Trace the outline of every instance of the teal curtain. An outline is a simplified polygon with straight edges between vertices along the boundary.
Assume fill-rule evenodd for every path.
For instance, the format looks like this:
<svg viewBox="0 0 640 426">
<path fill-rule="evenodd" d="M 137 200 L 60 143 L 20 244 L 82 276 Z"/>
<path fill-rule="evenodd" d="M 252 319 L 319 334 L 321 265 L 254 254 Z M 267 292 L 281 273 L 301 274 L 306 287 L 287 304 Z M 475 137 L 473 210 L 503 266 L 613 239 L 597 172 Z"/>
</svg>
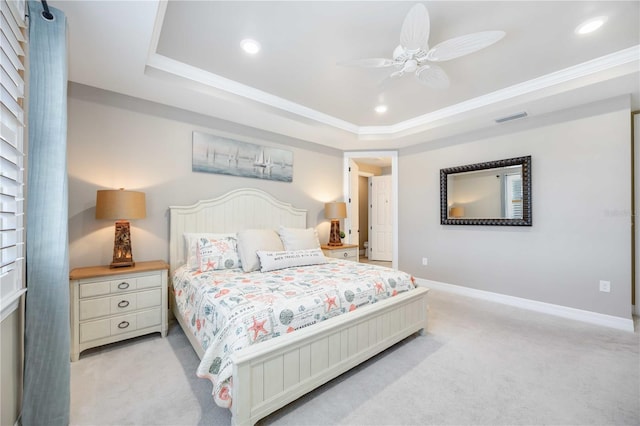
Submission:
<svg viewBox="0 0 640 426">
<path fill-rule="evenodd" d="M 29 1 L 29 38 L 28 163 L 26 231 L 27 288 L 25 322 L 25 359 L 22 422 L 24 426 L 39 425 L 68 425 L 70 400 L 70 348 L 68 271 L 68 201 L 66 151 L 67 115 L 66 17 L 60 10 L 49 8 L 54 17 L 49 21 L 42 16 L 43 7 L 40 2 Z"/>
</svg>

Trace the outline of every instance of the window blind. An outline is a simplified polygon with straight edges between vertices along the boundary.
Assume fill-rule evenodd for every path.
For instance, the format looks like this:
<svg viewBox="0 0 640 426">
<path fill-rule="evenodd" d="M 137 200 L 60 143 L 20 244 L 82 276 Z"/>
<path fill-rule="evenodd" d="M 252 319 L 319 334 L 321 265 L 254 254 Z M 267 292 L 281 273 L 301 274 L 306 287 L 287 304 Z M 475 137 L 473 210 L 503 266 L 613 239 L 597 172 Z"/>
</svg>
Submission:
<svg viewBox="0 0 640 426">
<path fill-rule="evenodd" d="M 510 175 L 506 175 L 506 188 L 507 200 L 506 198 L 507 213 L 506 217 L 510 219 L 523 219 L 523 199 L 522 178 L 520 174 L 512 174 Z"/>
<path fill-rule="evenodd" d="M 24 36 L 25 22 L 25 1 L 0 0 L 0 98 L 1 102 L 0 127 L 0 300 L 3 319 L 18 306 L 19 298 L 24 292 L 25 260 L 24 229 L 24 179 L 25 175 L 24 164 L 24 129 L 25 125 L 23 104 L 25 88 L 24 75 L 25 52 L 26 40 Z"/>
</svg>

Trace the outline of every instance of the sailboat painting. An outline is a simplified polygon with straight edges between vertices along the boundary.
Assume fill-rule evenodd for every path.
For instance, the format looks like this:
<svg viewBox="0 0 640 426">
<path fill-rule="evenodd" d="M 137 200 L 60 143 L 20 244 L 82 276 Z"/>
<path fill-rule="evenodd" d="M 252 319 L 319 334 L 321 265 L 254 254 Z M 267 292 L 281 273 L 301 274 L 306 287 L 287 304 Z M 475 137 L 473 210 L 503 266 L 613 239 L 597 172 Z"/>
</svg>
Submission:
<svg viewBox="0 0 640 426">
<path fill-rule="evenodd" d="M 192 142 L 192 171 L 213 173 L 286 182 L 292 182 L 293 172 L 293 155 L 291 151 L 230 139 L 218 136 L 194 131 Z"/>
</svg>

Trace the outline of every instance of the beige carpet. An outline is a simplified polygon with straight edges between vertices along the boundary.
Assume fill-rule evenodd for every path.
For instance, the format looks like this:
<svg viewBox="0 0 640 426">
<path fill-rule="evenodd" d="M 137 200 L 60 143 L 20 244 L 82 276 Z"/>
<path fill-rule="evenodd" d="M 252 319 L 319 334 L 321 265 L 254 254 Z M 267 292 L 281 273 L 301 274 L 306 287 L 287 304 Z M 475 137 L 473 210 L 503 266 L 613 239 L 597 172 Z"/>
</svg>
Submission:
<svg viewBox="0 0 640 426">
<path fill-rule="evenodd" d="M 428 425 L 640 425 L 640 334 L 614 330 L 432 290 L 430 297 L 429 329 L 427 335 L 411 337 L 367 362 L 264 419 L 260 424 L 287 425 Z M 210 398 L 211 384 L 194 376 L 198 360 L 178 324 L 172 323 L 167 339 L 155 334 L 83 352 L 79 361 L 71 364 L 71 424 L 78 425 L 227 425 L 231 422 L 228 410 L 217 407 Z"/>
</svg>

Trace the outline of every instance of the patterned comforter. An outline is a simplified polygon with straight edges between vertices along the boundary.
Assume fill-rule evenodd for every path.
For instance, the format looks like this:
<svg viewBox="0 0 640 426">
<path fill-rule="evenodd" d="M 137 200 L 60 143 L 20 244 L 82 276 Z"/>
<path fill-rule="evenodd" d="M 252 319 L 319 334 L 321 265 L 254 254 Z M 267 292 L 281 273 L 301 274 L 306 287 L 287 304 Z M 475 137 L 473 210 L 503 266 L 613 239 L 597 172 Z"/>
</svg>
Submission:
<svg viewBox="0 0 640 426">
<path fill-rule="evenodd" d="M 211 271 L 202 273 L 182 267 L 174 272 L 173 281 L 176 304 L 184 320 L 205 351 L 197 372 L 198 376 L 212 380 L 214 399 L 218 405 L 228 408 L 231 404 L 231 381 L 232 371 L 231 354 L 249 345 L 276 337 L 350 311 L 414 288 L 413 277 L 403 272 L 373 265 L 329 258 L 326 264 L 284 269 L 265 273 L 259 272 L 244 273 L 241 269 Z"/>
</svg>

